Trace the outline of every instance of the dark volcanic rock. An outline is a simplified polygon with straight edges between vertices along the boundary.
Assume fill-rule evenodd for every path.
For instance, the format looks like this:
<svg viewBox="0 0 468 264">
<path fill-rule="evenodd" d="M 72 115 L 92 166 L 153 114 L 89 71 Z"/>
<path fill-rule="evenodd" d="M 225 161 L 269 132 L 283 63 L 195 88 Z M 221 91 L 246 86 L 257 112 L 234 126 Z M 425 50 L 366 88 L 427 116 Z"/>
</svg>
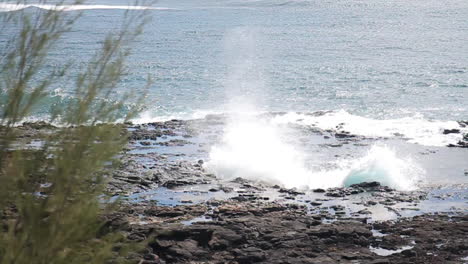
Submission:
<svg viewBox="0 0 468 264">
<path fill-rule="evenodd" d="M 350 133 L 346 131 L 341 131 L 343 132 L 336 132 L 335 135 L 336 138 L 340 139 L 353 138 L 357 137 L 356 135 L 350 134 Z"/>
<path fill-rule="evenodd" d="M 460 129 L 444 129 L 443 132 L 443 134 L 456 134 L 460 133 Z"/>
<path fill-rule="evenodd" d="M 464 148 L 468 148 L 468 141 L 460 141 L 456 144 L 449 144 L 448 147 L 457 147 Z"/>
<path fill-rule="evenodd" d="M 393 191 L 393 189 L 387 186 L 382 186 L 379 182 L 373 181 L 375 182 L 363 182 L 358 184 L 354 184 L 349 187 L 359 190 L 363 189 L 367 191 L 389 192 Z"/>
<path fill-rule="evenodd" d="M 468 125 L 468 121 L 458 121 L 458 124 L 462 127 L 467 127 Z"/>
<path fill-rule="evenodd" d="M 381 186 L 382 185 L 378 182 L 374 181 L 375 182 L 363 182 L 358 184 L 354 184 L 349 187 L 357 188 L 355 187 L 370 188 L 376 188 Z"/>
<path fill-rule="evenodd" d="M 187 261 L 204 261 L 222 263 L 230 262 L 235 263 L 307 263 L 314 262 L 321 252 L 325 253 L 321 256 L 326 256 L 326 252 L 330 253 L 329 249 L 331 244 L 342 250 L 342 254 L 331 259 L 359 259 L 363 256 L 355 252 L 355 245 L 369 246 L 370 242 L 368 238 L 372 237 L 372 233 L 368 227 L 359 222 L 350 221 L 328 225 L 323 225 L 318 221 L 312 220 L 312 225 L 309 217 L 294 209 L 280 210 L 265 210 L 257 208 L 258 214 L 232 218 L 227 220 L 182 227 L 178 226 L 168 226 L 154 230 L 159 230 L 150 245 L 154 252 L 169 263 L 183 263 Z M 241 207 L 235 209 L 247 211 L 252 209 Z M 219 210 L 224 216 L 220 218 L 226 219 L 225 211 Z M 370 256 L 370 252 L 365 250 L 364 256 Z"/>
<path fill-rule="evenodd" d="M 333 189 L 328 189 L 326 193 L 325 192 L 325 196 L 334 197 L 344 197 L 348 194 L 342 189 L 340 188 L 331 188 Z"/>
<path fill-rule="evenodd" d="M 319 189 L 314 189 L 313 192 L 318 193 L 323 193 L 327 192 L 323 189 L 317 188 Z"/>
<path fill-rule="evenodd" d="M 374 222 L 372 212 L 376 209 L 388 210 L 389 214 L 403 215 L 406 210 L 415 210 L 417 202 L 425 198 L 425 192 L 398 192 L 377 182 L 362 183 L 343 188 L 317 189 L 305 193 L 297 190 L 274 187 L 240 178 L 229 181 L 218 180 L 204 170 L 203 161 L 197 162 L 199 157 L 188 162 L 160 152 L 144 154 L 133 154 L 130 150 L 121 158 L 122 165 L 112 176 L 109 186 L 110 191 L 115 193 L 124 192 L 131 193 L 159 187 L 175 188 L 171 190 L 160 188 L 165 194 L 184 195 L 181 199 L 175 197 L 172 206 L 156 206 L 156 201 L 147 201 L 131 204 L 122 212 L 107 219 L 104 230 L 120 230 L 126 233 L 127 239 L 144 243 L 148 246 L 143 253 L 135 252 L 136 263 L 320 263 L 460 263 L 462 258 L 468 255 L 466 239 L 468 230 L 466 216 L 425 215 L 413 218 L 382 222 Z M 168 122 L 136 126 L 131 133 L 135 141 L 131 146 L 143 150 L 190 144 L 185 139 L 197 133 L 188 129 L 188 121 L 173 120 Z M 329 131 L 329 135 L 335 135 L 341 144 L 346 144 L 357 139 L 349 133 Z M 375 249 L 396 250 L 395 254 L 380 257 Z M 213 117 L 202 122 L 221 124 L 224 122 L 223 118 Z M 380 231 L 383 235 L 373 235 L 372 229 Z M 397 206 L 401 203 L 408 203 L 403 208 Z M 458 147 L 468 142 L 466 137 Z"/>
<path fill-rule="evenodd" d="M 458 263 L 468 252 L 468 247 L 465 242 L 468 231 L 468 216 L 421 216 L 410 219 L 369 224 L 362 221 L 340 220 L 327 224 L 314 220 L 312 216 L 304 213 L 301 207 L 278 206 L 273 203 L 264 205 L 242 202 L 242 203 L 221 205 L 212 213 L 214 221 L 183 226 L 179 224 L 164 224 L 164 222 L 143 229 L 138 225 L 133 227 L 136 233 L 133 237 L 152 237 L 149 241 L 149 253 L 157 256 L 158 260 L 170 263 L 370 263 Z M 412 245 L 411 249 L 403 250 L 388 256 L 380 256 L 370 251 L 370 247 L 396 250 L 408 245 Z M 386 236 L 374 237 L 371 228 L 379 229 Z M 188 207 L 180 208 L 180 212 L 186 211 Z M 162 215 L 168 213 L 152 213 Z"/>
<path fill-rule="evenodd" d="M 291 189 L 281 188 L 277 191 L 281 193 L 286 193 L 294 196 L 299 195 L 303 195 L 306 193 L 299 191 L 298 192 L 295 188 Z"/>
<path fill-rule="evenodd" d="M 28 129 L 32 129 L 36 130 L 45 129 L 51 130 L 57 128 L 49 123 L 42 121 L 38 121 L 40 122 L 24 122 L 23 124 L 23 128 Z"/>
<path fill-rule="evenodd" d="M 155 143 L 155 145 L 166 146 L 182 146 L 190 144 L 195 144 L 191 142 L 190 141 L 178 139 L 174 139 L 165 142 L 161 142 Z"/>
</svg>

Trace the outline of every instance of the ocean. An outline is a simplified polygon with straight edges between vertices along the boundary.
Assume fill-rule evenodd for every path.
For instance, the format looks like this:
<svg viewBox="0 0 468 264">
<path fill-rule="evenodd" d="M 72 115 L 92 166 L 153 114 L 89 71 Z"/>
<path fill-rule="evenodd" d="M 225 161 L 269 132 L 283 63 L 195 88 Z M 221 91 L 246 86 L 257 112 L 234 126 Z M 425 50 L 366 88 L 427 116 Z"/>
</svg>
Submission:
<svg viewBox="0 0 468 264">
<path fill-rule="evenodd" d="M 139 123 L 180 119 L 191 120 L 222 114 L 230 116 L 228 124 L 219 130 L 222 135 L 207 154 L 200 157 L 208 160 L 207 167 L 222 177 L 244 176 L 250 178 L 273 179 L 292 187 L 333 187 L 362 180 L 380 180 L 398 189 L 407 190 L 429 187 L 462 185 L 465 191 L 468 183 L 468 149 L 446 147 L 460 141 L 468 129 L 456 121 L 468 120 L 468 2 L 464 0 L 389 0 L 362 1 L 358 0 L 285 0 L 175 1 L 161 0 L 150 11 L 152 19 L 141 36 L 131 46 L 132 54 L 128 61 L 128 72 L 119 84 L 118 93 L 143 94 L 147 76 L 151 76 L 154 82 L 147 92 L 144 112 L 132 122 Z M 83 67 L 99 46 L 105 34 L 118 26 L 129 2 L 93 0 L 80 7 L 69 8 L 69 12 L 81 10 L 83 14 L 72 31 L 52 50 L 43 71 L 64 66 L 66 62 L 73 61 L 72 71 Z M 66 104 L 73 96 L 73 79 L 52 85 L 50 98 L 34 110 L 31 118 L 44 119 L 51 104 Z M 310 128 L 334 131 L 345 131 L 363 138 L 365 142 L 333 147 L 305 131 Z M 0 45 L 7 39 L 7 31 L 0 34 Z M 459 129 L 461 133 L 443 133 L 447 129 Z M 11 11 L 5 5 L 0 11 Z M 26 6 L 33 9 L 47 6 Z M 292 173 L 295 177 L 283 176 Z"/>
</svg>

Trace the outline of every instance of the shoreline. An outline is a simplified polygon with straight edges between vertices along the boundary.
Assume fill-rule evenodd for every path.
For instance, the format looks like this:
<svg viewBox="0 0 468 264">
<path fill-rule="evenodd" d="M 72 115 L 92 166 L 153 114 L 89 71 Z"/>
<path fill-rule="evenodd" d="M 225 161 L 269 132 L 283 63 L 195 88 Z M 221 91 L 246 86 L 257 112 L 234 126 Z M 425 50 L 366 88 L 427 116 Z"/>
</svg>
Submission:
<svg viewBox="0 0 468 264">
<path fill-rule="evenodd" d="M 146 253 L 138 255 L 146 264 L 163 263 L 408 263 L 464 263 L 468 254 L 468 248 L 465 244 L 468 233 L 468 217 L 466 210 L 466 188 L 462 186 L 458 193 L 454 190 L 435 194 L 428 191 L 399 192 L 377 183 L 359 184 L 348 188 L 342 187 L 304 191 L 284 188 L 271 184 L 239 178 L 231 179 L 218 179 L 203 168 L 204 160 L 195 159 L 186 148 L 192 148 L 206 150 L 204 143 L 195 144 L 191 142 L 208 128 L 225 124 L 221 117 L 202 118 L 202 130 L 197 121 L 186 121 L 176 120 L 139 125 L 131 127 L 130 145 L 126 153 L 131 157 L 123 166 L 125 170 L 112 178 L 110 191 L 124 195 L 123 201 L 125 209 L 109 219 L 110 223 L 116 221 L 126 228 L 129 239 L 136 241 L 150 238 Z M 455 198 L 457 209 L 450 210 L 448 206 L 442 211 L 429 212 L 428 207 Z M 356 136 L 344 133 L 337 136 L 341 141 L 355 140 Z M 184 149 L 187 154 L 173 153 L 172 149 Z M 165 151 L 153 150 L 161 148 Z"/>
<path fill-rule="evenodd" d="M 209 209 L 206 205 L 192 206 L 160 207 L 146 204 L 133 205 L 123 212 L 117 213 L 109 219 L 109 224 L 119 230 L 126 230 L 129 240 L 139 242 L 150 237 L 146 252 L 137 255 L 145 264 L 166 263 L 389 263 L 465 263 L 468 250 L 465 242 L 468 230 L 468 216 L 464 214 L 447 215 L 441 214 L 416 216 L 412 218 L 402 218 L 398 220 L 368 223 L 363 219 L 339 219 L 326 223 L 321 221 L 322 215 L 306 214 L 302 207 L 292 205 L 260 204 L 236 201 L 235 203 L 216 203 L 216 209 Z M 188 215 L 195 217 L 191 220 L 181 220 Z M 202 214 L 210 210 L 210 219 Z M 144 221 L 134 221 L 143 217 Z"/>
<path fill-rule="evenodd" d="M 198 159 L 199 155 L 205 155 L 209 144 L 193 140 L 203 136 L 219 138 L 219 130 L 213 133 L 213 127 L 221 127 L 225 124 L 221 118 L 212 118 L 187 121 L 176 120 L 129 126 L 129 145 L 120 158 L 121 166 L 110 174 L 106 192 L 112 196 L 121 196 L 122 208 L 104 216 L 106 224 L 111 230 L 123 232 L 129 241 L 144 243 L 145 250 L 131 253 L 130 258 L 141 264 L 170 263 L 406 263 L 466 263 L 468 255 L 466 240 L 468 233 L 468 215 L 466 210 L 467 188 L 462 185 L 458 190 L 452 187 L 445 191 L 418 190 L 408 192 L 398 191 L 375 182 L 362 183 L 348 187 L 316 188 L 305 191 L 242 178 L 220 179 L 204 169 L 204 159 Z M 34 123 L 19 127 L 23 134 L 22 139 L 34 141 L 40 134 L 56 128 L 44 123 Z M 358 144 L 366 139 L 347 133 L 337 133 L 336 137 L 343 146 L 347 141 Z"/>
</svg>

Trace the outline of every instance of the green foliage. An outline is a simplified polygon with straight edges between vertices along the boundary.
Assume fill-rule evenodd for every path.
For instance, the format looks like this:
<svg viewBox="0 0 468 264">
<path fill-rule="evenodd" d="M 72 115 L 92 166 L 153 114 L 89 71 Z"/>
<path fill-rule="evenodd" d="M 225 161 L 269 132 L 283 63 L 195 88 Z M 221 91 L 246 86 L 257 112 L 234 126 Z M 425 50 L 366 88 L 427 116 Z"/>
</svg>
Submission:
<svg viewBox="0 0 468 264">
<path fill-rule="evenodd" d="M 38 73 L 46 60 L 49 52 L 63 35 L 68 32 L 79 17 L 75 12 L 68 13 L 58 10 L 42 11 L 32 15 L 21 11 L 3 13 L 2 21 L 18 26 L 18 33 L 9 39 L 6 49 L 0 52 L 0 90 L 7 100 L 0 106 L 0 263 L 103 263 L 111 257 L 113 243 L 120 239 L 119 234 L 99 234 L 102 223 L 99 216 L 112 205 L 104 202 L 105 171 L 126 143 L 125 127 L 114 122 L 129 120 L 139 109 L 120 117 L 124 100 L 130 96 L 124 95 L 116 103 L 101 99 L 115 96 L 115 87 L 125 71 L 124 63 L 130 52 L 125 49 L 134 38 L 140 34 L 148 16 L 145 12 L 127 12 L 119 32 L 110 34 L 103 41 L 102 49 L 96 52 L 83 73 L 78 74 L 74 94 L 75 100 L 65 107 L 52 109 L 50 121 L 58 121 L 64 125 L 58 128 L 46 127 L 36 134 L 41 142 L 40 147 L 30 148 L 21 140 L 24 130 L 16 127 L 30 115 L 31 109 L 47 95 L 49 85 L 67 75 L 68 66 L 40 78 Z"/>
</svg>

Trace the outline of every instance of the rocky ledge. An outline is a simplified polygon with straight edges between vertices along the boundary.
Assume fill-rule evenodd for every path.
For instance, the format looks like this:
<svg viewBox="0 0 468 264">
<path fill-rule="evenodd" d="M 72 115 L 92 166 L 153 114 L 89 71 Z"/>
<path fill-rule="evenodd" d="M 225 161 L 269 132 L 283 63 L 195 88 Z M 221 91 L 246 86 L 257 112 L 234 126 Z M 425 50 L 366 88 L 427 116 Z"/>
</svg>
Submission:
<svg viewBox="0 0 468 264">
<path fill-rule="evenodd" d="M 213 210 L 213 204 L 166 207 L 147 204 L 135 204 L 109 217 L 108 225 L 126 232 L 128 239 L 139 242 L 144 241 L 146 249 L 131 256 L 142 264 L 171 263 L 463 263 L 468 255 L 468 215 L 424 215 L 392 221 L 375 222 L 365 218 L 341 218 L 329 221 L 322 215 L 308 213 L 304 206 L 289 204 L 226 201 L 216 203 Z"/>
</svg>

